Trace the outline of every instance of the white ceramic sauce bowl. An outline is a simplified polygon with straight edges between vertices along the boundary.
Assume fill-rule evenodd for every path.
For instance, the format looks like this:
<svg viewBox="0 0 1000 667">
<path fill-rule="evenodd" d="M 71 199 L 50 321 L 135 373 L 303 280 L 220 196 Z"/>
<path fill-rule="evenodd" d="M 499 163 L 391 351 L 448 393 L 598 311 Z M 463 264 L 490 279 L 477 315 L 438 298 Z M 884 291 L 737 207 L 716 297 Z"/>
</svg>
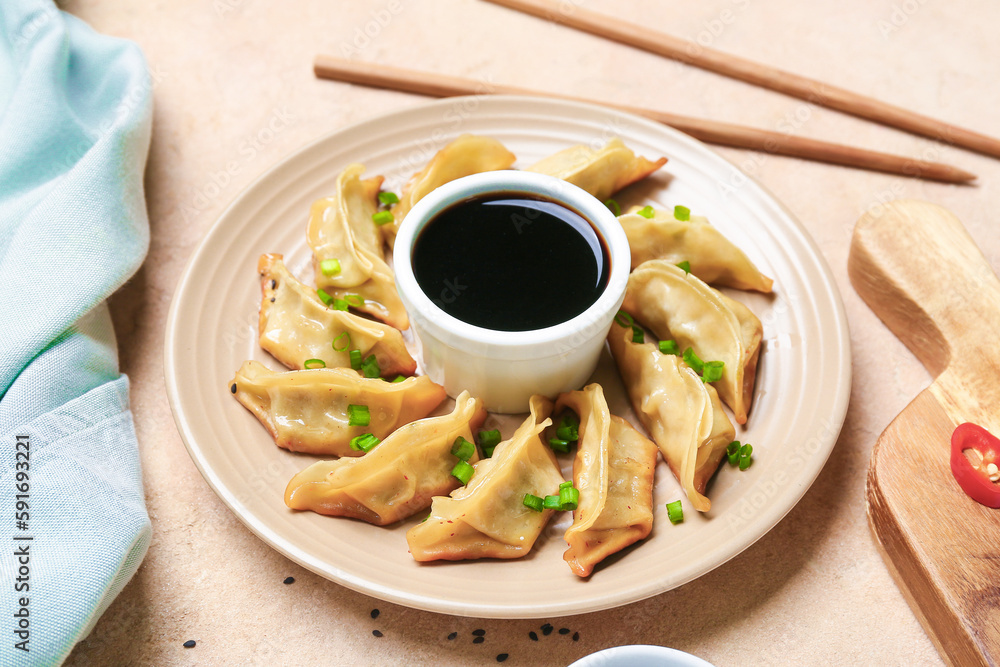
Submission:
<svg viewBox="0 0 1000 667">
<path fill-rule="evenodd" d="M 529 398 L 536 393 L 550 397 L 581 387 L 593 373 L 612 322 L 623 300 L 631 262 L 629 243 L 614 214 L 604 204 L 580 188 L 555 177 L 524 171 L 505 170 L 476 174 L 447 183 L 422 198 L 405 217 L 396 236 L 393 255 L 397 287 L 419 345 L 424 372 L 454 397 L 464 390 L 481 399 L 488 410 L 505 413 L 527 412 Z M 582 313 L 558 325 L 530 331 L 502 331 L 483 328 L 464 322 L 444 311 L 418 285 L 411 262 L 413 246 L 425 226 L 441 211 L 468 198 L 493 194 L 525 194 L 557 202 L 588 220 L 604 241 L 611 262 L 607 285 L 595 302 Z"/>
</svg>

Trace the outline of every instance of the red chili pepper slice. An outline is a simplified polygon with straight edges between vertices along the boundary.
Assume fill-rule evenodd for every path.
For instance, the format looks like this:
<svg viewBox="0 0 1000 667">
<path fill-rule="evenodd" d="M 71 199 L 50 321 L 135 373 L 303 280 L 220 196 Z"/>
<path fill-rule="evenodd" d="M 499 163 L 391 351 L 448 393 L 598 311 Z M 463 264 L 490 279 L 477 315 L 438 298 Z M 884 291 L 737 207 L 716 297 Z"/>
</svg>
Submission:
<svg viewBox="0 0 1000 667">
<path fill-rule="evenodd" d="M 951 439 L 951 467 L 953 475 L 960 486 L 973 500 L 992 508 L 1000 508 L 1000 483 L 992 481 L 1000 476 L 1000 440 L 980 426 L 970 423 L 963 423 L 956 428 Z M 982 459 L 976 466 L 964 452 L 971 449 L 979 454 L 974 457 Z"/>
</svg>

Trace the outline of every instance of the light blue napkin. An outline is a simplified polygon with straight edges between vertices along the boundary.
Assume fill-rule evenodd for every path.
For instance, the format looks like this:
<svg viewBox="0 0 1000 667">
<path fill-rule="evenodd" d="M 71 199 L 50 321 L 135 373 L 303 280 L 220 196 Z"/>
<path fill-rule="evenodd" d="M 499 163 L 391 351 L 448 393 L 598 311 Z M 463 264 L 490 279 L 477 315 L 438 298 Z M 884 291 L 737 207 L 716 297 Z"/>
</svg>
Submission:
<svg viewBox="0 0 1000 667">
<path fill-rule="evenodd" d="M 50 665 L 62 662 L 138 568 L 150 541 L 151 529 L 144 502 L 137 444 L 129 404 L 127 378 L 119 373 L 115 337 L 105 300 L 139 268 L 149 243 L 142 178 L 150 137 L 151 84 L 144 58 L 135 44 L 97 34 L 84 23 L 56 9 L 51 0 L 1 0 L 0 5 L 0 557 L 0 665 Z"/>
</svg>

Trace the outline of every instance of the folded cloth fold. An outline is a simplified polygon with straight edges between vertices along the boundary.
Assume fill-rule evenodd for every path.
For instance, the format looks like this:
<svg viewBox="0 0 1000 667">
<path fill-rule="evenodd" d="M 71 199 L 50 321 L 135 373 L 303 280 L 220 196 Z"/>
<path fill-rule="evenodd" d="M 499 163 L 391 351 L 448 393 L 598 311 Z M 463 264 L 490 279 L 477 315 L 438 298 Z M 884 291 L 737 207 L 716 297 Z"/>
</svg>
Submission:
<svg viewBox="0 0 1000 667">
<path fill-rule="evenodd" d="M 105 299 L 138 270 L 149 245 L 142 176 L 149 145 L 151 117 L 151 83 L 143 55 L 132 42 L 96 34 L 86 24 L 57 9 L 51 0 L 4 0 L 0 5 L 0 276 L 3 343 L 0 347 L 0 618 L 0 665 L 46 665 L 62 663 L 77 641 L 83 639 L 141 563 L 152 534 L 145 506 L 136 438 L 129 404 L 128 379 L 118 371 L 117 348 Z"/>
</svg>

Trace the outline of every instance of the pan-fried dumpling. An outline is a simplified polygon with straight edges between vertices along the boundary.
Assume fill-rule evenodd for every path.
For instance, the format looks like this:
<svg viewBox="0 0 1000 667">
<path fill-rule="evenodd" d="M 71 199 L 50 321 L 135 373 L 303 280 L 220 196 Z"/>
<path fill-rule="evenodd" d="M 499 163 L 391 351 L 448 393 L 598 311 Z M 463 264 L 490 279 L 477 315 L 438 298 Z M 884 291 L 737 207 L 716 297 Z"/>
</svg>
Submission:
<svg viewBox="0 0 1000 667">
<path fill-rule="evenodd" d="M 603 202 L 619 190 L 652 174 L 668 161 L 664 156 L 654 162 L 638 156 L 617 137 L 610 140 L 603 148 L 596 150 L 583 144 L 570 147 L 541 160 L 526 170 L 551 175 L 576 185 Z"/>
<path fill-rule="evenodd" d="M 712 505 L 704 494 L 708 482 L 717 469 L 735 435 L 735 430 L 726 415 L 714 387 L 706 383 L 676 355 L 662 354 L 655 343 L 632 343 L 633 329 L 612 324 L 608 339 L 611 351 L 628 392 L 633 408 L 659 448 L 661 453 L 696 510 L 706 513 Z"/>
<path fill-rule="evenodd" d="M 741 250 L 722 235 L 705 217 L 691 215 L 689 220 L 679 220 L 669 211 L 654 209 L 652 219 L 638 214 L 639 207 L 634 207 L 626 214 L 619 216 L 618 220 L 624 229 L 630 245 L 633 269 L 648 260 L 661 259 L 676 265 L 684 261 L 689 262 L 691 272 L 706 283 L 722 285 L 739 289 L 771 292 L 773 281 L 761 273 L 748 257 Z"/>
<path fill-rule="evenodd" d="M 744 425 L 751 405 L 762 332 L 761 322 L 747 307 L 712 288 L 695 276 L 664 260 L 651 260 L 641 265 L 630 275 L 622 309 L 648 328 L 662 340 L 675 340 L 682 351 L 690 346 L 702 361 L 724 361 L 721 379 L 714 383 L 722 400 L 733 410 L 736 421 Z"/>
<path fill-rule="evenodd" d="M 315 201 L 311 208 L 306 240 L 312 250 L 316 286 L 335 299 L 345 299 L 353 308 L 367 313 L 399 329 L 406 329 L 409 325 L 407 315 L 396 290 L 394 276 L 384 258 L 382 238 L 373 217 L 377 210 L 377 196 L 383 177 L 360 180 L 365 166 L 352 163 L 338 176 L 335 195 Z M 332 264 L 335 259 L 337 265 L 328 267 L 324 263 Z"/>
<path fill-rule="evenodd" d="M 446 398 L 445 390 L 425 376 L 411 377 L 399 382 L 390 382 L 376 378 L 363 378 L 354 370 L 338 368 L 276 372 L 255 361 L 247 360 L 230 383 L 230 389 L 240 403 L 254 414 L 270 433 L 278 446 L 294 451 L 337 456 L 358 456 L 361 452 L 350 449 L 350 440 L 365 433 L 372 433 L 381 440 L 402 425 L 426 416 Z M 368 409 L 369 425 L 349 425 L 351 405 Z"/>
<path fill-rule="evenodd" d="M 569 547 L 563 556 L 574 573 L 582 577 L 589 577 L 595 565 L 605 558 L 648 536 L 653 526 L 652 494 L 658 447 L 624 420 L 610 414 L 602 387 L 594 382 L 582 390 L 562 394 L 557 399 L 554 412 L 558 414 L 563 407 L 572 409 L 579 417 L 579 439 L 573 467 L 574 486 L 579 490 L 579 506 L 574 512 L 574 522 L 564 535 Z"/>
<path fill-rule="evenodd" d="M 551 401 L 540 396 L 530 398 L 530 414 L 510 439 L 497 445 L 492 457 L 478 462 L 469 483 L 448 495 L 434 498 L 428 519 L 410 529 L 406 535 L 411 555 L 418 561 L 475 559 L 488 557 L 509 559 L 524 556 L 529 552 L 553 512 L 549 509 L 538 512 L 523 505 L 524 495 L 528 493 L 542 497 L 556 493 L 563 479 L 553 452 L 541 439 L 540 434 L 550 423 Z"/>
<path fill-rule="evenodd" d="M 316 296 L 316 292 L 299 281 L 288 271 L 280 254 L 263 254 L 258 263 L 262 294 L 259 318 L 259 342 L 261 347 L 289 368 L 302 370 L 306 360 L 319 359 L 328 367 L 351 367 L 350 350 L 358 350 L 364 359 L 374 354 L 383 376 L 412 375 L 416 369 L 416 363 L 407 350 L 401 333 L 389 325 L 360 317 L 349 312 L 329 308 Z"/>
<path fill-rule="evenodd" d="M 446 415 L 421 419 L 400 427 L 362 457 L 316 462 L 293 477 L 285 490 L 285 504 L 292 509 L 313 511 L 325 515 L 357 518 L 376 525 L 387 525 L 408 517 L 430 506 L 432 497 L 449 493 L 461 484 L 450 472 L 459 460 L 451 451 L 458 437 L 474 443 L 473 431 L 485 421 L 486 412 L 480 401 L 463 392 L 457 399 L 453 412 Z M 479 458 L 474 451 L 468 462 L 474 464 Z"/>
<path fill-rule="evenodd" d="M 400 201 L 392 207 L 393 221 L 380 227 L 387 243 L 392 246 L 400 225 L 405 217 L 416 203 L 434 189 L 456 179 L 478 173 L 512 168 L 516 158 L 503 144 L 492 138 L 464 133 L 439 150 L 426 166 L 419 172 L 413 175 L 403 188 Z"/>
</svg>

